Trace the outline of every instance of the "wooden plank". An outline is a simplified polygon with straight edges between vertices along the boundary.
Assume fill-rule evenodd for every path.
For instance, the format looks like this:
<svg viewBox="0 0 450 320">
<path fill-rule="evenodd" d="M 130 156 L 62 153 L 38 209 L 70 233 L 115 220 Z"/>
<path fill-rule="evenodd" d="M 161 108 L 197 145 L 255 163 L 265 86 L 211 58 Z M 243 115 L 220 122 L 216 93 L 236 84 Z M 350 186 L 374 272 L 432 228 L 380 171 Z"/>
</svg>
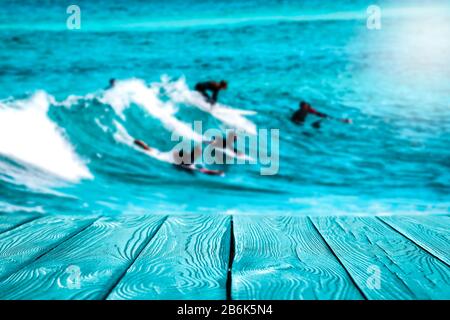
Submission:
<svg viewBox="0 0 450 320">
<path fill-rule="evenodd" d="M 4 214 L 0 214 L 0 233 L 2 233 L 10 230 L 21 225 L 30 221 L 37 218 L 38 216 L 37 214 L 27 213 L 2 213 Z"/>
<path fill-rule="evenodd" d="M 226 284 L 229 254 L 230 236 L 230 216 L 214 216 L 202 215 L 200 216 L 172 216 L 167 219 L 156 235 L 131 267 L 123 278 L 113 290 L 107 299 L 226 299 Z"/>
<path fill-rule="evenodd" d="M 234 221 L 234 229 L 236 253 L 232 269 L 232 299 L 362 299 L 363 297 L 345 270 L 329 249 L 309 219 L 305 217 L 253 217 L 235 216 Z"/>
<path fill-rule="evenodd" d="M 11 275 L 0 284 L 0 299 L 101 299 L 105 297 L 153 236 L 164 220 L 163 216 L 135 216 L 117 219 L 111 218 L 99 219 L 86 229 L 44 256 L 34 263 Z"/>
<path fill-rule="evenodd" d="M 439 216 L 398 216 L 386 217 L 380 218 L 385 222 L 412 241 L 440 259 L 450 266 L 450 217 L 446 216 Z"/>
<path fill-rule="evenodd" d="M 369 299 L 450 299 L 450 269 L 441 261 L 423 250 L 415 244 L 376 218 L 372 217 L 316 217 L 313 221 L 324 238 L 349 272 L 360 288 Z"/>
<path fill-rule="evenodd" d="M 4 233 L 0 234 L 0 281 L 5 277 L 26 265 L 52 249 L 84 228 L 93 222 L 93 218 L 85 219 L 66 217 L 44 217 L 30 222 Z"/>
</svg>

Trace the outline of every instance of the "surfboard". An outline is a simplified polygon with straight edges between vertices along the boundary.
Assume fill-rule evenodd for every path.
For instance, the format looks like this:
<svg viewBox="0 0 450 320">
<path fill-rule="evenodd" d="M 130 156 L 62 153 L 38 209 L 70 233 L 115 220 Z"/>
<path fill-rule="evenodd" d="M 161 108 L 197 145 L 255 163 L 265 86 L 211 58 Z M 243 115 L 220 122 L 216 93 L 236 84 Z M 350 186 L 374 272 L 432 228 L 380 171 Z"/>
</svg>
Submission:
<svg viewBox="0 0 450 320">
<path fill-rule="evenodd" d="M 240 160 L 253 161 L 254 159 L 254 158 L 244 153 L 237 153 L 227 148 L 214 147 L 215 149 L 216 150 L 224 154 L 229 156 Z"/>
<path fill-rule="evenodd" d="M 230 108 L 226 106 L 222 105 L 218 103 L 212 105 L 205 101 L 201 103 L 194 104 L 197 108 L 212 115 L 212 116 L 220 121 L 225 124 L 233 128 L 239 129 L 251 134 L 256 135 L 256 124 L 244 117 L 244 115 L 251 115 L 256 114 L 256 112 Z"/>
<path fill-rule="evenodd" d="M 164 83 L 163 86 L 169 96 L 174 102 L 186 104 L 194 107 L 211 115 L 229 127 L 239 129 L 256 136 L 256 124 L 244 117 L 246 116 L 253 115 L 257 113 L 251 110 L 246 110 L 237 108 L 233 108 L 219 103 L 211 104 L 198 92 L 189 90 L 189 89 L 183 80 L 182 82 L 169 83 L 169 82 Z"/>
<path fill-rule="evenodd" d="M 214 170 L 203 168 L 197 168 L 195 169 L 204 174 L 211 175 L 225 176 L 225 175 L 224 171 L 218 170 Z"/>
<path fill-rule="evenodd" d="M 172 159 L 171 161 L 168 157 L 169 154 L 171 158 L 171 152 L 161 152 L 156 149 L 150 147 L 141 140 L 135 139 L 133 143 L 148 155 L 155 159 L 175 165 L 179 169 L 190 171 L 194 171 L 209 175 L 223 176 L 225 175 L 224 171 L 218 170 L 214 170 L 201 167 L 197 167 L 195 164 L 189 165 L 184 165 L 176 164 Z"/>
<path fill-rule="evenodd" d="M 186 165 L 177 165 L 175 164 L 176 167 L 183 170 L 194 172 L 198 172 L 209 175 L 220 176 L 225 176 L 225 172 L 220 170 L 214 170 L 201 167 L 197 167 L 194 165 L 184 166 Z"/>
<path fill-rule="evenodd" d="M 257 114 L 257 112 L 252 110 L 248 110 L 236 108 L 232 108 L 221 104 L 216 103 L 213 108 L 218 108 L 219 111 L 223 113 L 233 114 L 245 116 L 251 116 Z"/>
</svg>

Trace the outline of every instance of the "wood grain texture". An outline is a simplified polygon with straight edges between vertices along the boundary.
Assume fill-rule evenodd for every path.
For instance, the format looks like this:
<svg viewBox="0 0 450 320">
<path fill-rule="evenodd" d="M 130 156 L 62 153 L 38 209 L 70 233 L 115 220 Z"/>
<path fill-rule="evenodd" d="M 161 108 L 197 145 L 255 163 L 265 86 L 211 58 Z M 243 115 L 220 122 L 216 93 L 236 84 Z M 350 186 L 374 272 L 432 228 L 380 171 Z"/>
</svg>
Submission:
<svg viewBox="0 0 450 320">
<path fill-rule="evenodd" d="M 443 263 L 391 228 L 375 217 L 317 217 L 312 219 L 319 231 L 354 279 L 360 288 L 369 299 L 450 299 L 450 269 Z"/>
<path fill-rule="evenodd" d="M 116 219 L 112 218 L 103 218 L 96 221 L 86 229 L 61 245 L 38 260 L 8 277 L 0 285 L 0 298 L 5 299 L 101 299 L 105 297 L 155 233 L 165 217 L 157 216 L 137 216 Z"/>
<path fill-rule="evenodd" d="M 225 299 L 230 239 L 230 216 L 214 216 L 200 215 L 198 216 L 171 216 L 164 223 L 156 235 L 129 269 L 126 274 L 113 290 L 107 299 Z"/>
<path fill-rule="evenodd" d="M 30 221 L 37 218 L 38 216 L 37 214 L 27 213 L 1 213 L 0 216 L 0 233 L 2 233 L 10 230 L 14 228 Z"/>
<path fill-rule="evenodd" d="M 232 299 L 362 299 L 362 296 L 344 269 L 327 246 L 309 219 L 305 217 L 253 217 L 235 216 L 234 221 L 234 229 L 236 253 L 232 269 Z"/>
<path fill-rule="evenodd" d="M 59 217 L 43 217 L 20 226 L 4 233 L 0 234 L 0 282 L 5 277 L 26 265 L 66 240 L 93 222 L 93 219 L 81 218 Z"/>
<path fill-rule="evenodd" d="M 383 217 L 382 220 L 420 246 L 443 261 L 450 267 L 450 217 L 446 216 L 437 216 L 401 216 Z"/>
</svg>

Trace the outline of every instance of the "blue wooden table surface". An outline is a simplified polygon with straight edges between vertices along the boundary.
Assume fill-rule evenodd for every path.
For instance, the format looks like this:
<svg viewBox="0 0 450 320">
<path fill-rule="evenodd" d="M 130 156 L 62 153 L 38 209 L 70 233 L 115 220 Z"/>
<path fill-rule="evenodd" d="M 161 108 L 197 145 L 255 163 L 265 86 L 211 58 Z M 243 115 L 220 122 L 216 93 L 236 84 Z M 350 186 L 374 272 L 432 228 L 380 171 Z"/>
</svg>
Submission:
<svg viewBox="0 0 450 320">
<path fill-rule="evenodd" d="M 251 299 L 450 299 L 450 215 L 418 216 L 360 217 L 238 216 L 222 215 L 206 215 L 174 216 L 152 215 L 113 217 L 79 217 L 5 213 L 0 215 L 0 299 Z"/>
</svg>

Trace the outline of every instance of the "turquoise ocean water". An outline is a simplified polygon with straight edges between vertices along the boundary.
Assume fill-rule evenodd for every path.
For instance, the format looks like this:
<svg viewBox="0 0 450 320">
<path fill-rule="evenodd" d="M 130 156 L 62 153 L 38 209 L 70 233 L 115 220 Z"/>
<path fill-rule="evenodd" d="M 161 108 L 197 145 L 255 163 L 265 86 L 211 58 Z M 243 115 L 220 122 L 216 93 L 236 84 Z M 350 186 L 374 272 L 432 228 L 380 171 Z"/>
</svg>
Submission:
<svg viewBox="0 0 450 320">
<path fill-rule="evenodd" d="M 171 213 L 198 212 L 211 213 L 224 212 L 318 214 L 450 213 L 450 1 L 317 1 L 136 1 L 75 1 L 81 10 L 81 30 L 67 30 L 66 25 L 68 2 L 48 1 L 1 1 L 0 13 L 0 211 L 34 211 L 50 213 L 108 214 L 154 212 Z M 279 172 L 275 175 L 261 176 L 260 165 L 232 165 L 219 167 L 227 172 L 224 177 L 190 174 L 140 152 L 119 138 L 125 133 L 143 140 L 162 151 L 169 151 L 175 144 L 171 139 L 172 131 L 181 132 L 195 120 L 202 121 L 204 128 L 226 129 L 228 125 L 201 110 L 187 98 L 196 81 L 228 79 L 230 88 L 220 94 L 220 102 L 229 107 L 256 111 L 255 115 L 245 116 L 260 129 L 279 129 Z M 296 126 L 288 121 L 300 100 L 309 100 L 316 109 L 337 117 L 352 118 L 353 124 L 347 125 L 329 120 L 323 121 L 320 129 L 311 128 L 312 116 L 304 126 Z M 367 29 L 367 7 L 377 4 L 381 10 L 381 30 Z M 104 90 L 110 78 L 118 78 L 120 85 L 114 90 Z"/>
</svg>

